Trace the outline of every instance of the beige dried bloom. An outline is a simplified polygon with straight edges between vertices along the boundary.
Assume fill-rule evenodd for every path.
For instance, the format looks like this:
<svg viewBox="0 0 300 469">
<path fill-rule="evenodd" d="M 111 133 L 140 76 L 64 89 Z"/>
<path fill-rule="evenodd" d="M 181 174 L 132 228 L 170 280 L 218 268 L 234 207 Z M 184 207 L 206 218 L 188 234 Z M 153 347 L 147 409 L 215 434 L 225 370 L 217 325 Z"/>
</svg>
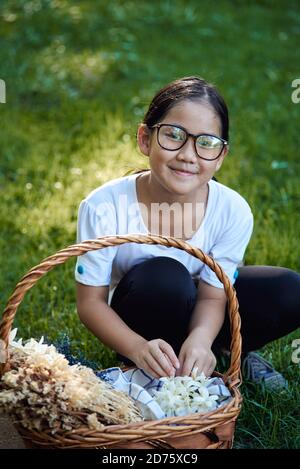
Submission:
<svg viewBox="0 0 300 469">
<path fill-rule="evenodd" d="M 0 340 L 0 363 L 5 363 L 7 359 L 7 353 L 5 345 L 5 343 L 1 338 Z"/>
<path fill-rule="evenodd" d="M 93 414 L 88 415 L 87 419 L 89 427 L 94 430 L 101 431 L 104 427 L 104 425 L 99 422 L 97 418 L 97 414 L 93 413 Z"/>
<path fill-rule="evenodd" d="M 49 429 L 54 433 L 60 430 L 71 430 L 87 424 L 91 430 L 100 430 L 104 425 L 113 424 L 125 424 L 142 420 L 139 410 L 129 396 L 121 391 L 115 390 L 112 386 L 98 378 L 91 369 L 80 365 L 70 365 L 64 356 L 56 351 L 55 347 L 44 344 L 42 339 L 38 342 L 33 339 L 22 345 L 22 338 L 15 342 L 16 330 L 11 332 L 9 349 L 11 369 L 4 374 L 0 382 L 0 410 L 4 410 L 13 416 L 26 428 L 42 431 Z"/>
</svg>

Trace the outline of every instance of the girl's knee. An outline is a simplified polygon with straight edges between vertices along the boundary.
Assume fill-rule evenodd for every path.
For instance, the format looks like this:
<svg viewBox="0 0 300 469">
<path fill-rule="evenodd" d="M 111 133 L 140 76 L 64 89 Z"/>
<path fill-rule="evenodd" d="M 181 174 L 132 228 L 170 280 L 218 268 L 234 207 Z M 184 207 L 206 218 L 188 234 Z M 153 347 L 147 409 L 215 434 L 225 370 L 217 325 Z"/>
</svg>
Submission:
<svg viewBox="0 0 300 469">
<path fill-rule="evenodd" d="M 172 270 L 173 272 L 176 270 L 180 272 L 184 272 L 189 273 L 186 267 L 179 261 L 178 260 L 171 257 L 165 256 L 158 256 L 147 259 L 139 264 L 138 265 L 139 268 L 146 268 L 148 272 L 150 270 L 157 269 L 161 270 L 162 269 L 168 271 Z"/>
<path fill-rule="evenodd" d="M 152 283 L 167 285 L 168 284 L 174 288 L 176 286 L 180 286 L 182 283 L 192 281 L 190 274 L 186 267 L 180 262 L 175 259 L 168 257 L 164 257 L 155 257 L 147 260 L 140 264 L 139 265 L 139 278 L 150 279 Z"/>
<path fill-rule="evenodd" d="M 194 296 L 196 288 L 189 272 L 185 266 L 175 259 L 168 257 L 161 256 L 149 259 L 135 266 L 135 272 L 133 286 L 136 293 L 140 292 L 144 295 L 151 297 L 154 295 L 163 299 L 167 297 L 189 299 Z"/>
<path fill-rule="evenodd" d="M 278 287 L 279 305 L 282 310 L 297 314 L 299 317 L 299 324 L 300 322 L 300 317 L 299 313 L 300 309 L 300 274 L 290 269 L 285 268 L 279 277 L 278 282 Z"/>
</svg>

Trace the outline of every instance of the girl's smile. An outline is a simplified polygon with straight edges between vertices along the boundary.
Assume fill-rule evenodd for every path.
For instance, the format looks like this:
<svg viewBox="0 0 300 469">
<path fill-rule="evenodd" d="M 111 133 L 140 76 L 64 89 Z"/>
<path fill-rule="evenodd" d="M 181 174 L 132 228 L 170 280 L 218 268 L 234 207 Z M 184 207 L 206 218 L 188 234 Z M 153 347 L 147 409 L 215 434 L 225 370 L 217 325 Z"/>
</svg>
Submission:
<svg viewBox="0 0 300 469">
<path fill-rule="evenodd" d="M 181 170 L 173 168 L 171 168 L 172 172 L 173 170 L 175 174 L 181 177 L 191 177 L 195 176 L 196 172 L 193 172 Z"/>
</svg>

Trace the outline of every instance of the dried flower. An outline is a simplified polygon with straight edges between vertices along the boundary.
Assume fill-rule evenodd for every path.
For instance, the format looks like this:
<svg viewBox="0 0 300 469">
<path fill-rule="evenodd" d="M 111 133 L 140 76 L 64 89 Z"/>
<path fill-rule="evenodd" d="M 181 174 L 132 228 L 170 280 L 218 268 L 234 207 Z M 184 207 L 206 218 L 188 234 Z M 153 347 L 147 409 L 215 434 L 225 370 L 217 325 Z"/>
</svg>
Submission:
<svg viewBox="0 0 300 469">
<path fill-rule="evenodd" d="M 59 353 L 53 345 L 43 344 L 43 338 L 38 342 L 32 339 L 23 344 L 22 338 L 15 342 L 16 328 L 11 333 L 9 338 L 10 370 L 3 375 L 0 384 L 0 409 L 9 413 L 17 419 L 24 427 L 41 431 L 49 429 L 54 433 L 60 430 L 70 430 L 86 424 L 93 430 L 99 429 L 108 424 L 125 424 L 142 420 L 140 413 L 133 401 L 128 395 L 121 391 L 116 390 L 109 384 L 98 378 L 90 368 L 77 364 L 71 366 L 63 355 Z"/>
</svg>

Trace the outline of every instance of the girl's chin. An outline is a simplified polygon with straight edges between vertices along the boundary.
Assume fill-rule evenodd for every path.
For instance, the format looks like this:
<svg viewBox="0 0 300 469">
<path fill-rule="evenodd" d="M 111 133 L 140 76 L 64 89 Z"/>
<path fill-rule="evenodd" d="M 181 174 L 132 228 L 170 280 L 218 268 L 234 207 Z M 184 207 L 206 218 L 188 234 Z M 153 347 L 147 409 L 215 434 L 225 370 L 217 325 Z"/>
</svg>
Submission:
<svg viewBox="0 0 300 469">
<path fill-rule="evenodd" d="M 183 196 L 189 196 L 194 192 L 198 191 L 199 187 L 192 187 L 188 184 L 176 183 L 169 181 L 169 183 L 164 184 L 164 187 L 168 193 L 176 198 L 176 197 Z"/>
</svg>

